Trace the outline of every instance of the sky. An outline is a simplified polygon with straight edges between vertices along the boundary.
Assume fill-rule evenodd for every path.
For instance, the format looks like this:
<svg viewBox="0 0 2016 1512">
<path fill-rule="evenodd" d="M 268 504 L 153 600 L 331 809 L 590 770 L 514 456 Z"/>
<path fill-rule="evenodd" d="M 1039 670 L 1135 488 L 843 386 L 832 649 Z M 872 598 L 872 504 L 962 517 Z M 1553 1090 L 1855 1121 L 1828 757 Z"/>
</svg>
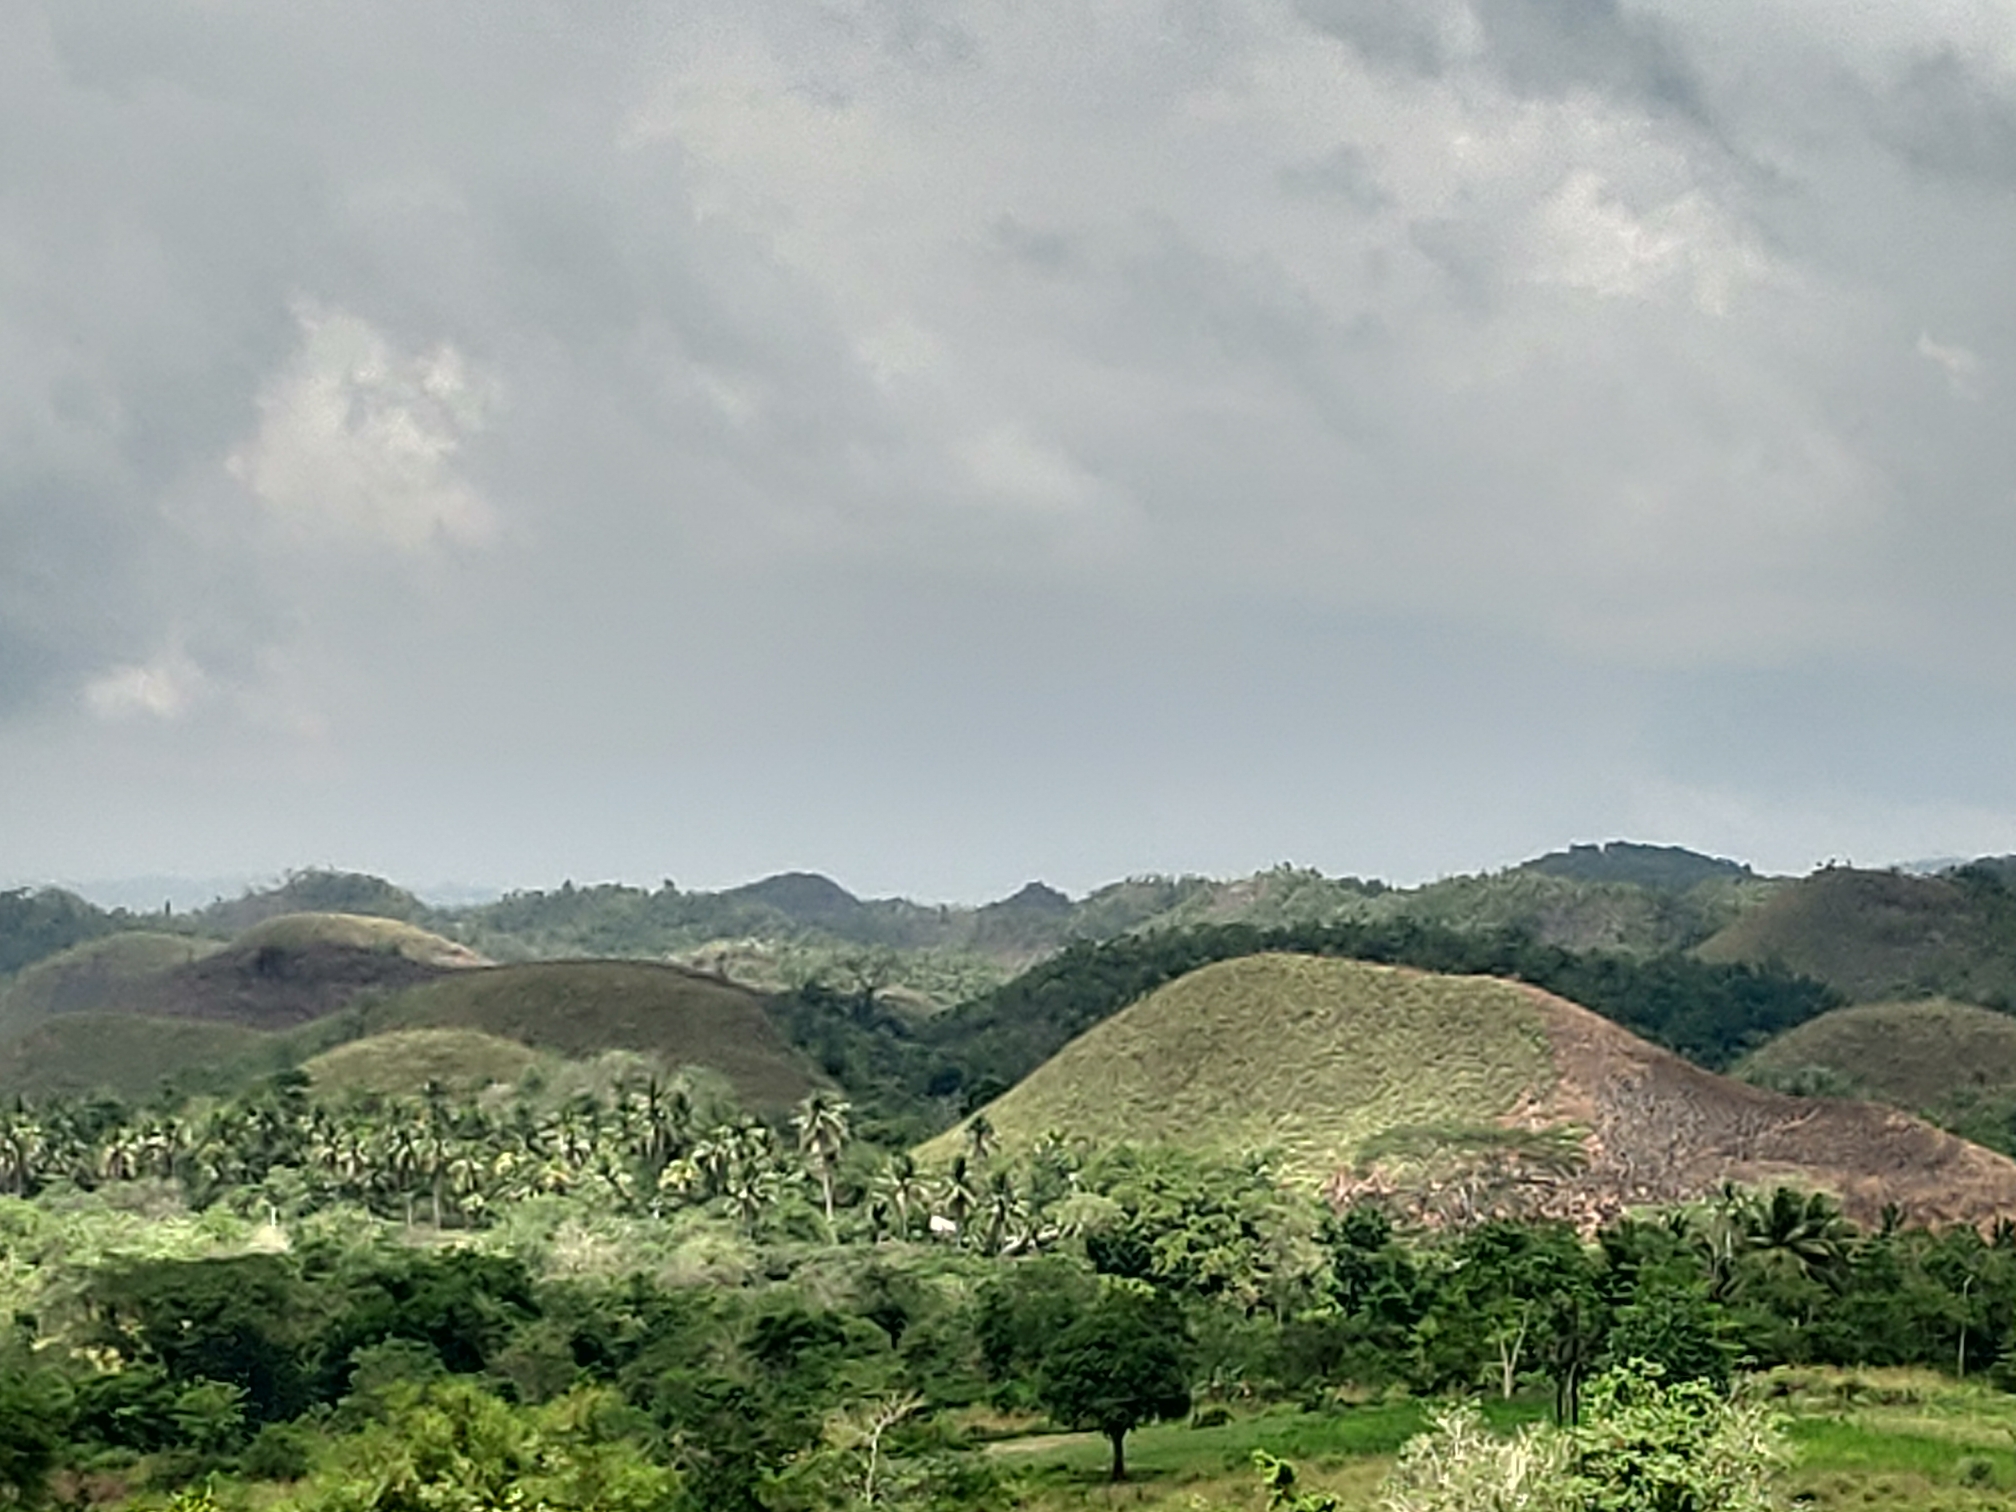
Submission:
<svg viewBox="0 0 2016 1512">
<path fill-rule="evenodd" d="M 1408 882 L 1613 836 L 1692 846 L 1779 871 L 2016 849 L 2016 7 L 1999 0 L 1095 0 L 1059 7 L 991 0 L 289 0 L 0 0 L 0 880 L 252 875 L 312 864 L 511 887 L 613 878 L 714 887 L 789 868 L 822 870 L 862 892 L 980 900 L 1037 877 L 1074 890 L 1140 872 L 1237 873 L 1283 861 Z"/>
</svg>

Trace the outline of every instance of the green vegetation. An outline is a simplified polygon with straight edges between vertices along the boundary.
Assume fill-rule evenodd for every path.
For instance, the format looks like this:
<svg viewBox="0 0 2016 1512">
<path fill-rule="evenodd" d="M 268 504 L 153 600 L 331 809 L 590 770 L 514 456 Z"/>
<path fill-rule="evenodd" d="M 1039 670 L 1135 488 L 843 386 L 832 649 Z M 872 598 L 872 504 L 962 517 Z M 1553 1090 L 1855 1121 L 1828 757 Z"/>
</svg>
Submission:
<svg viewBox="0 0 2016 1512">
<path fill-rule="evenodd" d="M 198 937 L 151 931 L 126 930 L 94 939 L 43 958 L 19 973 L 0 993 L 0 1035 L 16 1032 L 50 1016 L 71 1012 L 101 1011 L 126 984 L 200 960 L 220 948 L 219 943 Z"/>
<path fill-rule="evenodd" d="M 14 1498 L 142 1506 L 169 1492 L 222 1508 L 487 1507 L 529 1485 L 550 1506 L 813 1512 L 817 1509 L 1048 1506 L 1124 1468 L 1150 1505 L 1233 1485 L 1256 1447 L 1274 1506 L 1309 1512 L 1334 1485 L 1367 1501 L 1437 1394 L 1480 1394 L 1493 1424 L 1555 1416 L 1547 1493 L 1578 1509 L 1632 1505 L 1606 1490 L 1639 1473 L 1672 1477 L 1676 1505 L 1738 1508 L 1769 1465 L 1723 1451 L 1757 1424 L 1724 1390 L 1739 1371 L 1783 1365 L 1942 1366 L 1980 1382 L 2016 1367 L 2016 1231 L 1855 1230 L 1824 1198 L 1731 1192 L 1683 1209 L 1613 1222 L 1589 1241 L 1561 1224 L 1495 1221 L 1453 1232 L 1399 1232 L 1376 1207 L 1333 1213 L 1259 1163 L 1141 1146 L 1042 1143 L 1026 1152 L 975 1122 L 950 1170 L 934 1177 L 897 1152 L 865 1148 L 845 1102 L 815 1091 L 773 1124 L 716 1104 L 696 1085 L 638 1080 L 543 1101 L 533 1091 L 316 1102 L 297 1074 L 238 1098 L 139 1112 L 102 1102 L 54 1102 L 1 1115 L 0 1283 L 13 1332 L 0 1340 L 0 1469 Z M 1385 1495 L 1430 1495 L 1451 1454 L 1447 1431 L 1407 1449 Z M 1408 978 L 1341 962 L 1232 962 L 1203 978 L 1278 968 Z M 1464 1452 L 1499 1453 L 1470 1418 Z M 1466 995 L 1519 989 L 1472 981 L 1441 985 Z M 1078 1425 L 1105 1442 L 1049 1436 Z"/>
<path fill-rule="evenodd" d="M 1699 946 L 1701 959 L 1716 962 L 1773 965 L 1823 981 L 1857 1002 L 1942 996 L 1994 1007 L 2016 1006 L 2016 897 L 1997 868 L 1970 865 L 1938 878 L 1829 867 L 1783 889 Z"/>
<path fill-rule="evenodd" d="M 816 1077 L 766 1016 L 762 998 L 747 989 L 682 968 L 636 962 L 565 962 L 527 964 L 453 973 L 364 1006 L 354 1023 L 362 1033 L 415 1028 L 467 1029 L 578 1059 L 613 1049 L 636 1050 L 669 1064 L 705 1066 L 723 1075 L 751 1106 L 770 1110 L 791 1105 L 812 1088 Z"/>
<path fill-rule="evenodd" d="M 1974 1140 L 2008 1152 L 2016 1141 L 2011 1115 L 2016 1115 L 2016 1019 L 2002 1012 L 1937 998 L 1913 1002 L 1864 1004 L 1830 1011 L 1771 1041 L 1742 1062 L 1741 1075 L 1757 1083 L 1807 1095 L 1848 1095 L 1874 1099 L 1919 1113 Z"/>
<path fill-rule="evenodd" d="M 198 920 L 147 920 L 11 893 L 0 924 L 37 1023 L 0 1047 L 0 1083 L 37 1089 L 0 1110 L 0 1502 L 123 1512 L 1003 1512 L 1125 1500 L 1143 1509 L 1437 1512 L 1484 1501 L 1538 1512 L 1748 1512 L 1783 1494 L 1826 1506 L 1986 1507 L 2016 1484 L 2016 1226 L 1921 1228 L 1903 1205 L 1944 1179 L 1926 1140 L 1999 1191 L 2007 1163 L 1869 1109 L 1839 1165 L 1860 1227 L 1833 1200 L 1677 1171 L 1706 1131 L 1735 1128 L 1770 1177 L 1808 1168 L 1775 1120 L 1833 1129 L 1843 1105 L 1798 1105 L 1706 1076 L 1533 989 L 1544 987 L 1714 1067 L 1807 1024 L 1761 1056 L 1951 1096 L 1950 1078 L 1985 1075 L 1998 1022 L 1938 1004 L 1888 1050 L 1838 993 L 1769 959 L 1719 963 L 1676 954 L 1780 887 L 1713 860 L 1649 847 L 1574 851 L 1491 877 L 1405 890 L 1280 867 L 1236 883 L 1137 877 L 1076 901 L 1036 884 L 981 910 L 860 899 L 805 874 L 717 894 L 610 887 L 433 911 L 377 879 L 309 872 Z M 779 989 L 775 997 L 666 962 L 588 956 L 698 954 Z M 1571 1224 L 1518 1194 L 1613 1185 Z M 96 992 L 172 1006 L 175 1017 L 92 1013 Z M 1407 1170 L 1433 1202 L 1360 1176 Z"/>
<path fill-rule="evenodd" d="M 55 889 L 39 890 L 18 889 L 0 892 L 0 978 L 60 951 L 124 927 L 123 918 L 98 909 L 75 895 Z"/>
<path fill-rule="evenodd" d="M 1517 986 L 1482 977 L 1454 978 L 1336 959 L 1262 954 L 1194 971 L 1089 1030 L 986 1110 L 1004 1149 L 1024 1152 L 1055 1130 L 1100 1146 L 1132 1138 L 1221 1152 L 1271 1150 L 1285 1175 L 1314 1186 L 1356 1159 L 1366 1142 L 1399 1127 L 1489 1124 L 1523 1100 L 1550 1089 L 1555 1074 L 1534 996 Z M 955 1129 L 920 1152 L 938 1164 L 950 1159 L 963 1136 Z"/>
</svg>

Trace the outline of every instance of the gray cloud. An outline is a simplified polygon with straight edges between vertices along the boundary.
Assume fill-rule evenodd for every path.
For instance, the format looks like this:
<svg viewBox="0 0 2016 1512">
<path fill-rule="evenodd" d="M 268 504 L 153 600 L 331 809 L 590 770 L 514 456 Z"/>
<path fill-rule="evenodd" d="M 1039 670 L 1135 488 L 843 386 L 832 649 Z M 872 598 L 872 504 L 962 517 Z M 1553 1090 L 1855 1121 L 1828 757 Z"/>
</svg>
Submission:
<svg viewBox="0 0 2016 1512">
<path fill-rule="evenodd" d="M 990 1 L 555 8 L 447 0 L 291 6 L 70 1 L 22 7 L 0 70 L 0 745 L 17 780 L 0 809 L 21 873 L 266 869 L 312 859 L 520 882 L 614 870 L 715 881 L 785 863 L 857 868 L 857 881 L 971 893 L 1041 871 L 1072 883 L 1145 866 L 1259 864 L 1289 855 L 1348 870 L 1416 873 L 1625 830 L 1791 863 L 1861 846 L 2016 848 L 2016 788 L 1989 762 L 1907 759 L 1927 729 L 1973 746 L 2010 684 L 2012 505 L 2008 41 L 1962 7 L 1889 12 L 1819 27 L 1799 0 L 1750 5 L 1338 0 L 1036 12 Z"/>
</svg>

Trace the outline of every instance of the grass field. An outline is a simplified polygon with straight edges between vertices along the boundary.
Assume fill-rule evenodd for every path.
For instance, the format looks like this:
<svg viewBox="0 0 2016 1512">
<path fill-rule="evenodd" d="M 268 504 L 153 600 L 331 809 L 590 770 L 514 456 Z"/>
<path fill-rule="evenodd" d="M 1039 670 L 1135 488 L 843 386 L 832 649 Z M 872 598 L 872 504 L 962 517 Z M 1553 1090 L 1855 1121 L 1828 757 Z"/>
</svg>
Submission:
<svg viewBox="0 0 2016 1512">
<path fill-rule="evenodd" d="M 1779 1373 L 1762 1384 L 1778 1394 L 1794 1459 L 1779 1481 L 1781 1500 L 1789 1505 L 1847 1509 L 1919 1509 L 1923 1512 L 1978 1512 L 2008 1507 L 2016 1488 L 2016 1399 L 1985 1386 L 1965 1385 L 1924 1372 L 1805 1370 Z M 1038 1432 L 989 1446 L 998 1463 L 1019 1473 L 1015 1505 L 1035 1512 L 1083 1508 L 1137 1508 L 1144 1512 L 1261 1512 L 1266 1503 L 1249 1458 L 1257 1447 L 1295 1462 L 1300 1490 L 1336 1493 L 1348 1509 L 1376 1507 L 1378 1488 L 1400 1446 L 1427 1423 L 1427 1403 L 1405 1399 L 1311 1414 L 1280 1407 L 1205 1429 L 1174 1422 L 1139 1429 L 1128 1438 L 1129 1483 L 1108 1485 L 1109 1449 L 1099 1435 Z M 1546 1417 L 1546 1402 L 1527 1397 L 1483 1403 L 1491 1423 L 1501 1429 Z"/>
<path fill-rule="evenodd" d="M 1746 1060 L 1740 1070 L 1749 1079 L 1785 1084 L 1818 1071 L 1855 1093 L 1923 1113 L 1963 1133 L 2007 1147 L 2009 1115 L 2016 1106 L 2016 1016 L 1943 998 L 1918 1001 L 1859 1005 L 1826 1013 L 1769 1042 Z"/>
<path fill-rule="evenodd" d="M 124 931 L 80 944 L 27 967 L 0 991 L 0 1036 L 21 1031 L 55 1014 L 97 1009 L 124 985 L 201 959 L 223 948 L 218 942 L 190 936 L 147 931 Z"/>
<path fill-rule="evenodd" d="M 1007 1148 L 1026 1147 L 1054 1129 L 1100 1144 L 1119 1140 L 1162 1141 L 1228 1153 L 1274 1149 L 1285 1177 L 1314 1185 L 1351 1159 L 1366 1142 L 1397 1127 L 1481 1127 L 1552 1084 L 1554 1073 L 1536 1002 L 1527 990 L 1493 979 L 1444 977 L 1344 960 L 1270 954 L 1224 962 L 1188 974 L 1083 1034 L 985 1111 Z M 926 1159 L 947 1160 L 959 1146 L 956 1130 L 923 1147 Z"/>
<path fill-rule="evenodd" d="M 749 1106 L 774 1110 L 796 1102 L 816 1084 L 813 1071 L 772 1025 L 757 994 L 717 979 L 676 967 L 637 962 L 568 961 L 523 964 L 452 973 L 362 1007 L 359 1026 L 365 1033 L 422 1028 L 468 1029 L 570 1058 L 588 1058 L 613 1049 L 635 1050 L 670 1065 L 704 1065 L 720 1073 Z"/>
<path fill-rule="evenodd" d="M 1696 951 L 1704 960 L 1782 966 L 1829 983 L 1857 1002 L 1912 999 L 1941 994 L 1976 1003 L 2016 998 L 2016 897 L 1995 890 L 1969 887 L 1949 879 L 1843 868 L 1824 869 L 1783 888 L 1704 942 Z"/>
</svg>

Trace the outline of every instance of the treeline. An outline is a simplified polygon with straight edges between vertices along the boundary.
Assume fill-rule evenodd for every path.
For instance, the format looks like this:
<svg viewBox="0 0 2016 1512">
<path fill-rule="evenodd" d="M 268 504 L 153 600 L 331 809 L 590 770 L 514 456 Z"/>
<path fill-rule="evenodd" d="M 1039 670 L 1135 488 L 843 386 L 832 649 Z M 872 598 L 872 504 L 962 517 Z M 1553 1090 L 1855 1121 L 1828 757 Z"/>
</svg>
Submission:
<svg viewBox="0 0 2016 1512">
<path fill-rule="evenodd" d="M 1369 1387 L 1542 1400 L 1561 1421 L 1575 1420 L 1586 1381 L 1612 1366 L 1648 1361 L 1668 1380 L 1725 1385 L 1736 1371 L 1784 1364 L 1927 1365 L 2010 1384 L 2016 1369 L 2016 1231 L 1856 1230 L 1825 1198 L 1728 1192 L 1691 1208 L 1616 1223 L 1587 1241 L 1563 1225 L 1499 1220 L 1456 1234 L 1400 1234 L 1375 1207 L 1333 1213 L 1275 1184 L 1260 1162 L 1215 1162 L 1162 1149 L 1049 1150 L 1011 1170 L 976 1136 L 964 1179 L 1018 1192 L 1040 1246 L 1000 1246 L 982 1206 L 925 1227 L 841 1223 L 838 1242 L 770 1239 L 736 1282 L 681 1286 L 648 1276 L 544 1277 L 512 1254 L 402 1248 L 367 1222 L 302 1229 L 286 1251 L 212 1259 L 112 1260 L 17 1312 L 0 1352 L 0 1498 L 28 1505 L 53 1488 L 78 1501 L 86 1483 L 170 1487 L 208 1476 L 297 1483 L 284 1504 L 318 1509 L 482 1505 L 516 1475 L 544 1475 L 542 1501 L 553 1508 L 800 1512 L 847 1506 L 986 1508 L 1007 1500 L 1001 1467 L 952 1426 L 953 1413 L 983 1404 L 1107 1434 L 1119 1469 L 1129 1432 L 1144 1422 L 1195 1412 L 1201 1422 L 1271 1400 L 1334 1413 Z M 593 1199 L 574 1195 L 569 1231 L 615 1235 Z M 34 1226 L 0 1203 L 16 1249 Z M 866 1212 L 874 1187 L 841 1196 Z"/>
<path fill-rule="evenodd" d="M 0 892 L 0 978 L 60 951 L 123 928 L 135 927 L 132 920 L 123 913 L 103 910 L 74 895 L 58 889 L 33 890 L 22 888 Z"/>
<path fill-rule="evenodd" d="M 776 1012 L 787 1033 L 857 1096 L 887 1115 L 927 1122 L 975 1109 L 1024 1077 L 1074 1037 L 1170 981 L 1207 964 L 1272 951 L 1336 956 L 1460 975 L 1486 975 L 1528 982 L 1580 1004 L 1710 1069 L 1722 1070 L 1754 1045 L 1846 1001 L 1824 983 L 1776 969 L 1704 962 L 1687 955 L 1640 956 L 1569 951 L 1516 931 L 1473 932 L 1393 919 L 1268 928 L 1231 923 L 1127 935 L 1100 942 L 1077 941 L 1000 988 L 921 1023 L 884 1008 L 871 993 L 849 993 L 816 983 L 779 1002 Z"/>
</svg>

